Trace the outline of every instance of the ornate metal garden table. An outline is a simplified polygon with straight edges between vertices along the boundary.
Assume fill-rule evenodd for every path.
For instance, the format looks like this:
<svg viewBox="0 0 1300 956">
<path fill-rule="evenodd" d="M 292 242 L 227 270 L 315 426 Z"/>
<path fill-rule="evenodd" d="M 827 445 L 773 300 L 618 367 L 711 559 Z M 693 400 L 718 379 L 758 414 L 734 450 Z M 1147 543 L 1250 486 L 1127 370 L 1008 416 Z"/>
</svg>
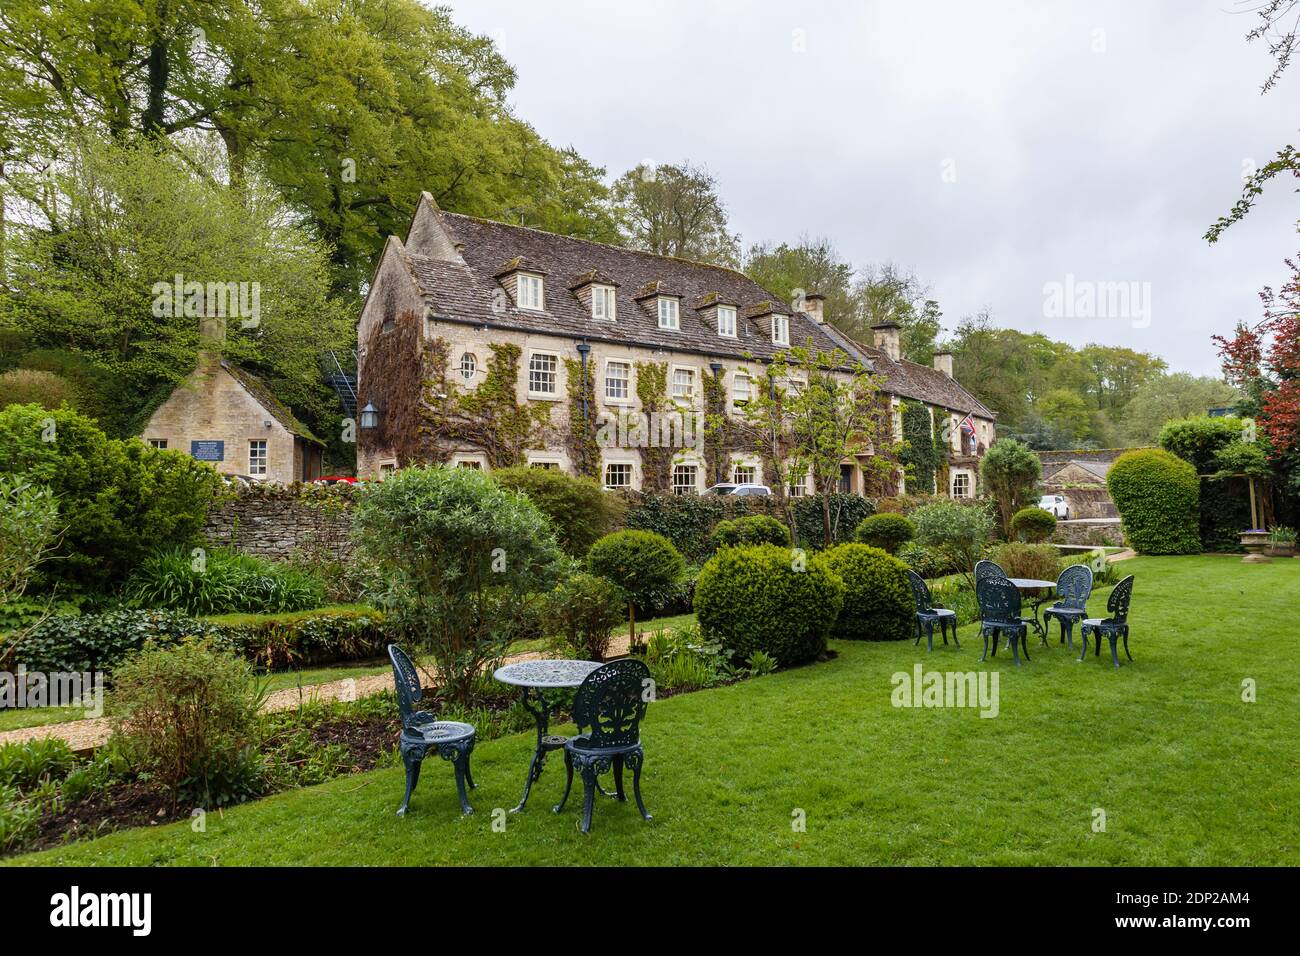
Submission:
<svg viewBox="0 0 1300 956">
<path fill-rule="evenodd" d="M 1032 607 L 1032 623 L 1038 636 L 1045 636 L 1045 629 L 1040 619 L 1039 612 L 1041 605 L 1050 601 L 1057 582 L 1037 579 L 1009 578 L 1009 582 L 1021 592 L 1040 592 L 1045 590 L 1050 592 L 1039 597 L 1029 596 Z"/>
<path fill-rule="evenodd" d="M 580 660 L 559 659 L 555 660 L 530 660 L 505 665 L 494 671 L 494 677 L 503 683 L 514 685 L 522 688 L 522 704 L 535 718 L 537 729 L 537 741 L 520 802 L 511 812 L 518 812 L 524 810 L 532 785 L 540 778 L 548 752 L 563 749 L 568 737 L 549 734 L 549 718 L 552 705 L 546 698 L 545 691 L 553 689 L 578 687 L 591 672 L 602 666 L 599 662 Z"/>
</svg>

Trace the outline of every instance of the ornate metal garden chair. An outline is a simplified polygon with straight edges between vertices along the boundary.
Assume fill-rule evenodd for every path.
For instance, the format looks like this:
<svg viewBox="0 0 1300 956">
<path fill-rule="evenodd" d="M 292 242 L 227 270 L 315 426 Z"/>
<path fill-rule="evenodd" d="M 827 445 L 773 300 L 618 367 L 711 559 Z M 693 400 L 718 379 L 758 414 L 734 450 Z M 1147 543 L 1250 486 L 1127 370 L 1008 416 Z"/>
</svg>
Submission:
<svg viewBox="0 0 1300 956">
<path fill-rule="evenodd" d="M 983 559 L 977 562 L 974 570 L 977 593 L 977 604 L 978 602 L 978 587 L 981 581 L 988 580 L 994 580 L 1009 581 L 1008 575 L 999 565 L 990 560 Z M 1019 619 L 1026 624 L 1033 626 L 1035 618 L 1031 617 L 1020 617 Z M 984 615 L 981 607 L 981 620 Z"/>
<path fill-rule="evenodd" d="M 1024 653 L 1025 659 L 1029 660 L 1027 645 L 1028 624 L 1020 615 L 1022 604 L 1020 593 L 1008 580 L 991 577 L 977 583 L 976 593 L 981 615 L 981 636 L 984 642 L 984 652 L 979 661 L 985 660 L 990 654 L 990 636 L 992 640 L 992 655 L 996 656 L 997 643 L 1004 632 L 1008 637 L 1015 664 L 1020 665 L 1020 648 Z"/>
<path fill-rule="evenodd" d="M 470 758 L 475 742 L 475 728 L 471 724 L 453 721 L 438 721 L 430 713 L 416 709 L 422 697 L 422 689 L 416 668 L 408 656 L 395 644 L 389 644 L 388 651 L 394 673 L 394 680 L 402 723 L 400 750 L 406 773 L 406 793 L 397 814 L 402 817 L 408 810 L 410 799 L 419 779 L 421 766 L 427 752 L 433 750 L 443 759 L 453 763 L 458 793 L 463 813 L 473 813 L 466 794 L 466 782 L 470 788 L 476 788 L 470 768 Z"/>
<path fill-rule="evenodd" d="M 1043 611 L 1044 625 L 1043 643 L 1046 644 L 1047 621 L 1054 617 L 1058 620 L 1061 631 L 1061 642 L 1068 642 L 1069 650 L 1073 649 L 1072 636 L 1073 626 L 1076 620 L 1080 621 L 1086 617 L 1086 605 L 1093 587 L 1093 575 L 1091 569 L 1085 564 L 1076 564 L 1065 568 L 1059 576 L 1056 585 L 1057 602 Z"/>
<path fill-rule="evenodd" d="M 1083 620 L 1081 629 L 1083 646 L 1080 661 L 1086 658 L 1089 634 L 1094 635 L 1096 644 L 1095 654 L 1099 656 L 1102 636 L 1105 635 L 1109 641 L 1114 665 L 1117 669 L 1120 665 L 1117 653 L 1117 642 L 1122 636 L 1125 653 L 1129 660 L 1133 661 L 1128 646 L 1129 627 L 1127 621 L 1134 577 L 1130 575 L 1120 581 L 1111 592 L 1107 604 L 1108 618 L 1089 618 Z"/>
<path fill-rule="evenodd" d="M 581 829 L 583 833 L 589 833 L 599 775 L 613 769 L 616 797 L 626 802 L 623 781 L 623 770 L 625 766 L 633 772 L 633 792 L 638 809 L 645 821 L 651 819 L 643 802 L 640 786 L 643 752 L 639 737 L 639 725 L 647 710 L 646 692 L 650 675 L 647 665 L 639 659 L 624 659 L 609 663 L 590 673 L 579 687 L 575 696 L 573 714 L 579 733 L 566 742 L 565 751 L 567 777 L 564 795 L 554 809 L 557 814 L 562 811 L 571 790 L 575 767 L 582 778 L 584 787 L 584 805 Z"/>
<path fill-rule="evenodd" d="M 912 589 L 916 610 L 916 639 L 915 644 L 919 644 L 922 626 L 926 629 L 928 650 L 933 651 L 933 629 L 936 621 L 940 626 L 943 643 L 947 644 L 947 631 L 950 625 L 957 648 L 961 648 L 957 637 L 957 623 L 955 610 L 933 606 L 931 594 L 924 578 L 909 568 L 907 572 Z"/>
</svg>

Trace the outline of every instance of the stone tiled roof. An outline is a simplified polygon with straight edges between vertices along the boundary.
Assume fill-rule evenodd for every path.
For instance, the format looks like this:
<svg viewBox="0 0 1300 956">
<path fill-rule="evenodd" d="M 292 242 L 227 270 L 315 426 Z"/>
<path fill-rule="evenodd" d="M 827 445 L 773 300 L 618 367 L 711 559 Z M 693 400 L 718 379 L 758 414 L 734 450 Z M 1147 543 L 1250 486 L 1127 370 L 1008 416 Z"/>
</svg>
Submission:
<svg viewBox="0 0 1300 956">
<path fill-rule="evenodd" d="M 461 248 L 465 265 L 407 253 L 408 266 L 433 313 L 443 318 L 523 331 L 573 336 L 736 359 L 766 361 L 781 351 L 755 323 L 743 318 L 745 311 L 768 301 L 782 314 L 790 314 L 789 307 L 753 280 L 731 269 L 582 240 L 442 211 L 442 223 Z M 546 272 L 545 311 L 519 310 L 510 303 L 496 279 L 504 264 L 521 257 L 533 271 Z M 619 286 L 615 322 L 594 320 L 568 285 L 574 278 L 594 273 Z M 701 319 L 696 307 L 712 301 L 737 304 L 741 311 L 737 338 L 721 337 Z M 790 319 L 790 342 L 830 352 L 837 345 L 813 319 L 798 313 Z M 678 330 L 659 329 L 653 300 L 636 301 L 649 287 L 681 298 Z"/>
<path fill-rule="evenodd" d="M 838 348 L 885 379 L 888 392 L 951 410 L 994 419 L 995 415 L 954 380 L 932 368 L 905 361 L 893 362 L 882 351 L 862 344 L 798 311 L 742 273 L 722 267 L 638 251 L 442 211 L 439 215 L 452 240 L 459 244 L 464 264 L 407 253 L 407 265 L 435 317 L 527 332 L 562 335 L 743 360 L 768 361 L 784 349 L 773 344 L 757 318 L 771 311 L 790 316 L 790 344 L 812 346 L 826 353 Z M 515 309 L 496 278 L 507 266 L 546 274 L 545 312 Z M 594 320 L 571 288 L 590 278 L 618 286 L 616 321 Z M 737 339 L 721 336 L 703 320 L 700 311 L 719 302 L 738 307 Z M 660 293 L 680 297 L 679 330 L 659 329 L 653 299 L 639 301 L 637 297 Z"/>
<path fill-rule="evenodd" d="M 905 399 L 910 398 L 938 407 L 964 414 L 971 413 L 990 420 L 996 419 L 996 414 L 952 378 L 933 368 L 906 360 L 893 361 L 880 349 L 860 343 L 838 329 L 830 327 L 829 334 L 836 339 L 841 349 L 856 357 L 876 374 L 884 378 L 886 390 Z"/>
<path fill-rule="evenodd" d="M 248 371 L 222 360 L 221 366 L 226 371 L 250 393 L 263 409 L 294 435 L 316 444 L 325 445 L 288 408 L 273 395 L 267 385 L 259 378 Z"/>
</svg>

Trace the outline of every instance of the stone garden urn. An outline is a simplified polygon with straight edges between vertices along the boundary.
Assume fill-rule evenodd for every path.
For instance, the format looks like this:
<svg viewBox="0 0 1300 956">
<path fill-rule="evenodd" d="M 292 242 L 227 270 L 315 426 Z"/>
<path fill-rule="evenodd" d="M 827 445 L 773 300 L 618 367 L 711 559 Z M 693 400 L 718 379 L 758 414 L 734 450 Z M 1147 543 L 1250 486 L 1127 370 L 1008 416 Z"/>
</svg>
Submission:
<svg viewBox="0 0 1300 956">
<path fill-rule="evenodd" d="M 1247 552 L 1246 556 L 1242 559 L 1244 563 L 1267 563 L 1271 560 L 1266 553 L 1270 546 L 1270 531 L 1258 529 L 1251 529 L 1240 532 L 1240 542 Z"/>
</svg>

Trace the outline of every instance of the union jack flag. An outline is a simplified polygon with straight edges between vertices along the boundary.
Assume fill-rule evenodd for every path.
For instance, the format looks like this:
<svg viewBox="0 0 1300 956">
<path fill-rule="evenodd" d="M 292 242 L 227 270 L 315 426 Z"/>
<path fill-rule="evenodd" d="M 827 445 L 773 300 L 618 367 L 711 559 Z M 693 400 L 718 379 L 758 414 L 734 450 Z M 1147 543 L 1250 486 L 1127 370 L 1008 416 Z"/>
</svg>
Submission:
<svg viewBox="0 0 1300 956">
<path fill-rule="evenodd" d="M 976 433 L 976 428 L 971 415 L 969 414 L 960 422 L 960 428 L 962 432 L 973 437 Z"/>
</svg>

